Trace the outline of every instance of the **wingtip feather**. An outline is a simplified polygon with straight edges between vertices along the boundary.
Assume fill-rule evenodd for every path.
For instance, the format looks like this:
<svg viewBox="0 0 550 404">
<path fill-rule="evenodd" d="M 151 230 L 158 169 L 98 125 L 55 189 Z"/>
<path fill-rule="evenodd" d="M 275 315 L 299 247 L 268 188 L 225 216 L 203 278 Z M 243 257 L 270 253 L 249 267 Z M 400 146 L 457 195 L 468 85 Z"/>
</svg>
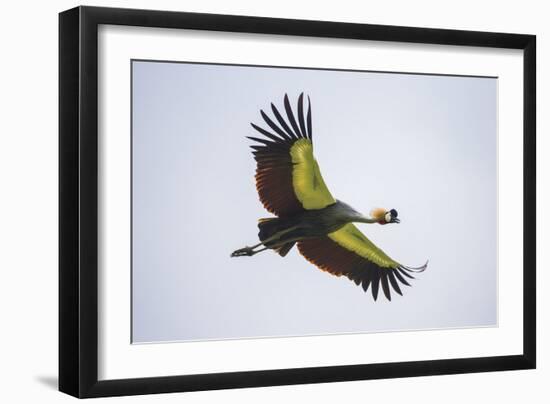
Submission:
<svg viewBox="0 0 550 404">
<path fill-rule="evenodd" d="M 417 267 L 413 267 L 403 266 L 403 268 L 410 272 L 420 273 L 426 270 L 429 262 L 429 260 L 427 260 L 425 264 L 421 266 Z"/>
</svg>

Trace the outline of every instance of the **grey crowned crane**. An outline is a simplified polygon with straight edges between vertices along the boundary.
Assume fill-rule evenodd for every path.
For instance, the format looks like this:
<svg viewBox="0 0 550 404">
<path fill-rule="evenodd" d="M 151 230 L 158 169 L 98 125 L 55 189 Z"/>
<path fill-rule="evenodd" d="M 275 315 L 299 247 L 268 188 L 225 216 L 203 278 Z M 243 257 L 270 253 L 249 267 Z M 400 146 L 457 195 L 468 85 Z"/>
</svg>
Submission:
<svg viewBox="0 0 550 404">
<path fill-rule="evenodd" d="M 247 137 L 257 143 L 251 146 L 257 165 L 255 179 L 260 201 L 268 211 L 277 216 L 259 220 L 259 243 L 250 247 L 245 247 L 232 252 L 231 257 L 251 256 L 268 249 L 274 250 L 282 257 L 286 256 L 295 244 L 305 258 L 322 270 L 337 276 L 346 276 L 367 291 L 370 286 L 373 298 L 377 299 L 380 286 L 387 299 L 391 300 L 390 288 L 402 296 L 400 284 L 410 286 L 408 279 L 414 279 L 412 273 L 425 271 L 428 263 L 416 268 L 405 266 L 391 258 L 369 240 L 352 222 L 385 224 L 399 223 L 397 211 L 378 208 L 372 210 L 368 216 L 363 215 L 345 203 L 334 198 L 326 186 L 313 153 L 311 104 L 309 97 L 307 111 L 304 115 L 304 97 L 303 92 L 298 98 L 296 119 L 287 95 L 283 98 L 287 121 L 272 103 L 271 108 L 275 121 L 262 110 L 261 115 L 271 132 L 252 123 L 251 126 L 264 137 Z"/>
</svg>

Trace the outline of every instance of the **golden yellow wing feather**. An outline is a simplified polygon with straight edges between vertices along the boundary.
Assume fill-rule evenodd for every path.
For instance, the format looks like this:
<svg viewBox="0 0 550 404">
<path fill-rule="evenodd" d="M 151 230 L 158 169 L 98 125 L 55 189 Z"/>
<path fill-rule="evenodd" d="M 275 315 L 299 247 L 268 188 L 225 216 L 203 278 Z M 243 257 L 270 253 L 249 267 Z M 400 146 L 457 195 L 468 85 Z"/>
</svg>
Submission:
<svg viewBox="0 0 550 404">
<path fill-rule="evenodd" d="M 302 205 L 306 210 L 312 210 L 321 209 L 336 202 L 327 187 L 322 177 L 318 164 L 313 155 L 313 146 L 311 140 L 307 139 L 300 139 L 293 144 L 290 149 L 293 164 L 292 177 L 293 186 L 296 196 Z"/>
<path fill-rule="evenodd" d="M 400 264 L 391 258 L 379 248 L 375 245 L 352 223 L 349 223 L 340 229 L 332 233 L 328 234 L 328 237 L 342 247 L 368 260 L 382 268 L 396 268 L 400 266 Z"/>
</svg>

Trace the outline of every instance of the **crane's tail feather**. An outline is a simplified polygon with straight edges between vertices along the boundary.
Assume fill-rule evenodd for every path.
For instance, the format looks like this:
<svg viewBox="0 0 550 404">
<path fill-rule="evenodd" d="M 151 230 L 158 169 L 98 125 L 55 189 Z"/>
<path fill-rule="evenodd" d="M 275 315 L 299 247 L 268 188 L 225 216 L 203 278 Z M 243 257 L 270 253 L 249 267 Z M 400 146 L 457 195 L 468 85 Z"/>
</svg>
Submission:
<svg viewBox="0 0 550 404">
<path fill-rule="evenodd" d="M 295 242 L 289 242 L 280 247 L 274 250 L 282 257 L 285 257 L 295 244 Z"/>
<path fill-rule="evenodd" d="M 295 244 L 295 242 L 288 242 L 282 245 L 279 244 L 285 240 L 274 236 L 278 233 L 287 230 L 292 224 L 287 220 L 275 217 L 273 218 L 268 218 L 260 219 L 258 225 L 259 231 L 258 236 L 261 242 L 267 241 L 263 244 L 268 248 L 272 248 L 282 257 L 286 256 Z M 272 241 L 268 239 L 273 238 Z"/>
<path fill-rule="evenodd" d="M 285 229 L 286 225 L 285 220 L 275 217 L 271 218 L 265 218 L 259 219 L 258 227 L 259 229 L 258 237 L 262 242 L 276 234 L 278 232 Z"/>
</svg>

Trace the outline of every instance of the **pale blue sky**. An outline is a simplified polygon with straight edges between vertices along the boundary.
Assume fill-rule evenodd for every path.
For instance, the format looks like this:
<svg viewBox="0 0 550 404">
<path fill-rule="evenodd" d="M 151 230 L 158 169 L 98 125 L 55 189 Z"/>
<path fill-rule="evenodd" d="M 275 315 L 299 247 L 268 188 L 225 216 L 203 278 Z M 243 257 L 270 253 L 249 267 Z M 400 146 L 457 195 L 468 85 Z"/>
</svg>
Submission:
<svg viewBox="0 0 550 404">
<path fill-rule="evenodd" d="M 496 101 L 497 79 L 194 64 L 133 61 L 133 342 L 148 342 L 383 331 L 495 325 L 497 320 L 496 291 Z M 257 218 L 270 216 L 258 200 L 254 182 L 255 164 L 245 136 L 256 136 L 249 122 L 262 123 L 259 109 L 269 110 L 271 101 L 280 107 L 285 91 L 294 103 L 302 90 L 311 97 L 315 153 L 324 178 L 333 195 L 365 213 L 378 206 L 398 209 L 401 225 L 359 225 L 361 231 L 393 258 L 412 267 L 430 260 L 429 268 L 390 302 L 382 296 L 375 302 L 351 281 L 326 274 L 307 262 L 294 248 L 284 259 L 269 251 L 250 258 L 229 258 L 231 251 L 257 242 Z"/>
</svg>

